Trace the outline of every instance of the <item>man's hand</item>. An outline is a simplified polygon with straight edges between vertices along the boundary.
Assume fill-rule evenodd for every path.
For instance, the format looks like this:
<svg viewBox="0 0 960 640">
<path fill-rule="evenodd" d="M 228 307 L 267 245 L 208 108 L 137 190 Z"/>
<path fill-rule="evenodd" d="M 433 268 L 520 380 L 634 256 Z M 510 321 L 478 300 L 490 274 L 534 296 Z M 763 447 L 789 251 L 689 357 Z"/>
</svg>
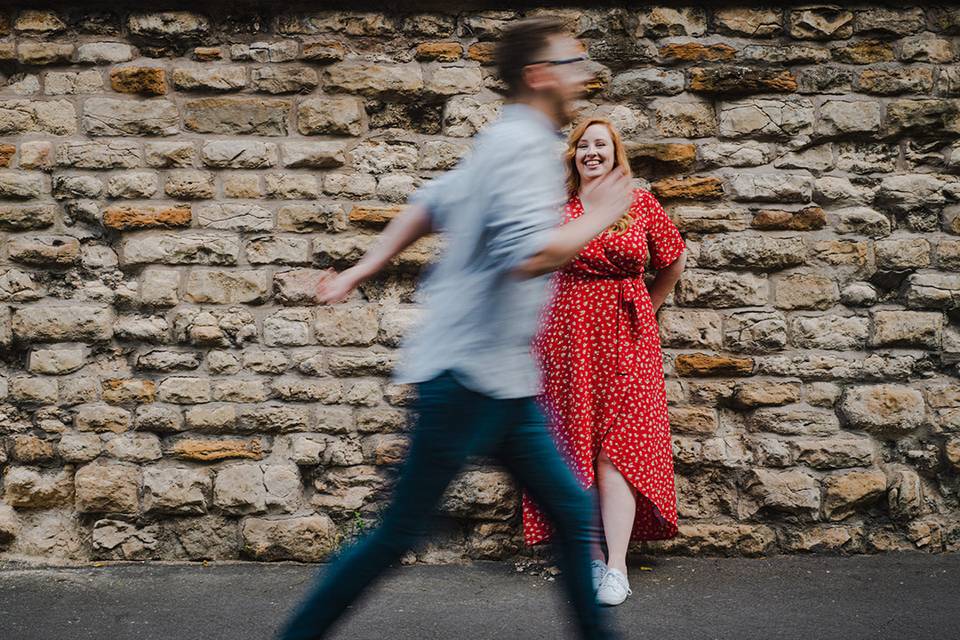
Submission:
<svg viewBox="0 0 960 640">
<path fill-rule="evenodd" d="M 316 300 L 322 304 L 338 303 L 344 300 L 365 280 L 375 275 L 408 246 L 431 231 L 431 218 L 425 206 L 416 204 L 408 207 L 390 222 L 378 238 L 375 244 L 357 264 L 339 273 L 329 269 L 316 287 Z"/>
<path fill-rule="evenodd" d="M 590 240 L 614 224 L 627 212 L 632 200 L 632 190 L 630 181 L 622 170 L 614 169 L 610 173 L 587 186 L 580 195 L 584 208 L 584 214 L 554 230 L 548 244 L 541 251 L 524 262 L 514 271 L 516 275 L 523 278 L 534 277 L 560 268 L 573 258 Z"/>
<path fill-rule="evenodd" d="M 327 270 L 324 276 L 317 285 L 316 298 L 320 304 L 335 304 L 343 301 L 353 292 L 362 280 L 356 272 L 356 268 L 352 267 L 338 274 L 331 269 Z"/>
<path fill-rule="evenodd" d="M 611 172 L 599 179 L 585 186 L 579 195 L 584 209 L 584 215 L 599 216 L 607 221 L 606 226 L 615 224 L 629 208 L 632 200 L 632 189 L 630 180 L 622 170 L 615 168 Z"/>
</svg>

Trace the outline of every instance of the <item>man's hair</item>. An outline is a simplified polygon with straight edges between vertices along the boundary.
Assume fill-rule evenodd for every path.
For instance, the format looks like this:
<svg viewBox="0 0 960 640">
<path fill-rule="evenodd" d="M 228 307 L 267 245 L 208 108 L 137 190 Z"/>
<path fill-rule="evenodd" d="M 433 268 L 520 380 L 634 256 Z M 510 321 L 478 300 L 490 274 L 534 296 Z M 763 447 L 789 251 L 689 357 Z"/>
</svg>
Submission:
<svg viewBox="0 0 960 640">
<path fill-rule="evenodd" d="M 495 49 L 495 59 L 500 78 L 506 84 L 510 97 L 520 93 L 524 88 L 523 69 L 539 59 L 547 45 L 550 37 L 565 34 L 564 25 L 559 19 L 547 15 L 539 17 L 525 18 L 510 25 L 504 29 L 503 34 Z"/>
</svg>

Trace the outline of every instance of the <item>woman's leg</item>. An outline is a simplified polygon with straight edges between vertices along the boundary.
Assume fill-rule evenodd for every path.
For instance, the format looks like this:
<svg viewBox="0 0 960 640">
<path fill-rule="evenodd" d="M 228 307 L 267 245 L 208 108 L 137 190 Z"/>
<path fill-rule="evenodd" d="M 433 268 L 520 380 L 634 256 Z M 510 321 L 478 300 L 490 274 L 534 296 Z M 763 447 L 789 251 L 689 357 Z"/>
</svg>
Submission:
<svg viewBox="0 0 960 640">
<path fill-rule="evenodd" d="M 598 457 L 596 474 L 602 523 L 608 552 L 607 563 L 609 568 L 618 570 L 626 574 L 626 556 L 636 515 L 636 490 L 623 476 L 603 449 Z"/>
<path fill-rule="evenodd" d="M 498 457 L 542 508 L 555 527 L 556 544 L 560 552 L 559 561 L 567 591 L 576 611 L 581 635 L 586 640 L 606 640 L 615 637 L 609 627 L 609 620 L 596 603 L 591 586 L 589 547 L 599 532 L 594 531 L 594 510 L 589 492 L 584 490 L 560 455 L 546 428 L 545 420 L 532 399 L 518 399 L 516 403 L 515 419 L 501 445 Z"/>
</svg>

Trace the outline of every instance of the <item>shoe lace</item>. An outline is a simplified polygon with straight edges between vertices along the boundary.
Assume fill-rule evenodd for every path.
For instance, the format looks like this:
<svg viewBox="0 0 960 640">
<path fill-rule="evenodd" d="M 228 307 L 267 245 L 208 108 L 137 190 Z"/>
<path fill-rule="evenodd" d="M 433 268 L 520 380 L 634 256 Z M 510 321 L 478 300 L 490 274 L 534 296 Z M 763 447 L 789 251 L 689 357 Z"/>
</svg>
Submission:
<svg viewBox="0 0 960 640">
<path fill-rule="evenodd" d="M 604 582 L 608 579 L 616 581 L 621 588 L 625 589 L 628 595 L 632 595 L 631 587 L 630 589 L 628 579 L 617 571 L 613 570 L 608 570 L 604 577 Z"/>
</svg>

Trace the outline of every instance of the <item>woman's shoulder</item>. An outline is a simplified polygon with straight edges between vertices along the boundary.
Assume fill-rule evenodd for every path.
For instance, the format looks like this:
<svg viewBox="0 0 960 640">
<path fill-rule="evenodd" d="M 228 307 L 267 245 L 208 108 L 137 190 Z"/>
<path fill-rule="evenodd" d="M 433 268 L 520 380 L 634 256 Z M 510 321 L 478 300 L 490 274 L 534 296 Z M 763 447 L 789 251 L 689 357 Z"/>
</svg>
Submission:
<svg viewBox="0 0 960 640">
<path fill-rule="evenodd" d="M 635 203 L 659 203 L 655 195 L 651 192 L 642 188 L 633 188 L 633 199 Z"/>
<path fill-rule="evenodd" d="M 631 207 L 634 213 L 644 216 L 651 213 L 655 213 L 661 206 L 655 195 L 649 191 L 641 188 L 635 188 L 633 192 L 633 199 Z"/>
</svg>

